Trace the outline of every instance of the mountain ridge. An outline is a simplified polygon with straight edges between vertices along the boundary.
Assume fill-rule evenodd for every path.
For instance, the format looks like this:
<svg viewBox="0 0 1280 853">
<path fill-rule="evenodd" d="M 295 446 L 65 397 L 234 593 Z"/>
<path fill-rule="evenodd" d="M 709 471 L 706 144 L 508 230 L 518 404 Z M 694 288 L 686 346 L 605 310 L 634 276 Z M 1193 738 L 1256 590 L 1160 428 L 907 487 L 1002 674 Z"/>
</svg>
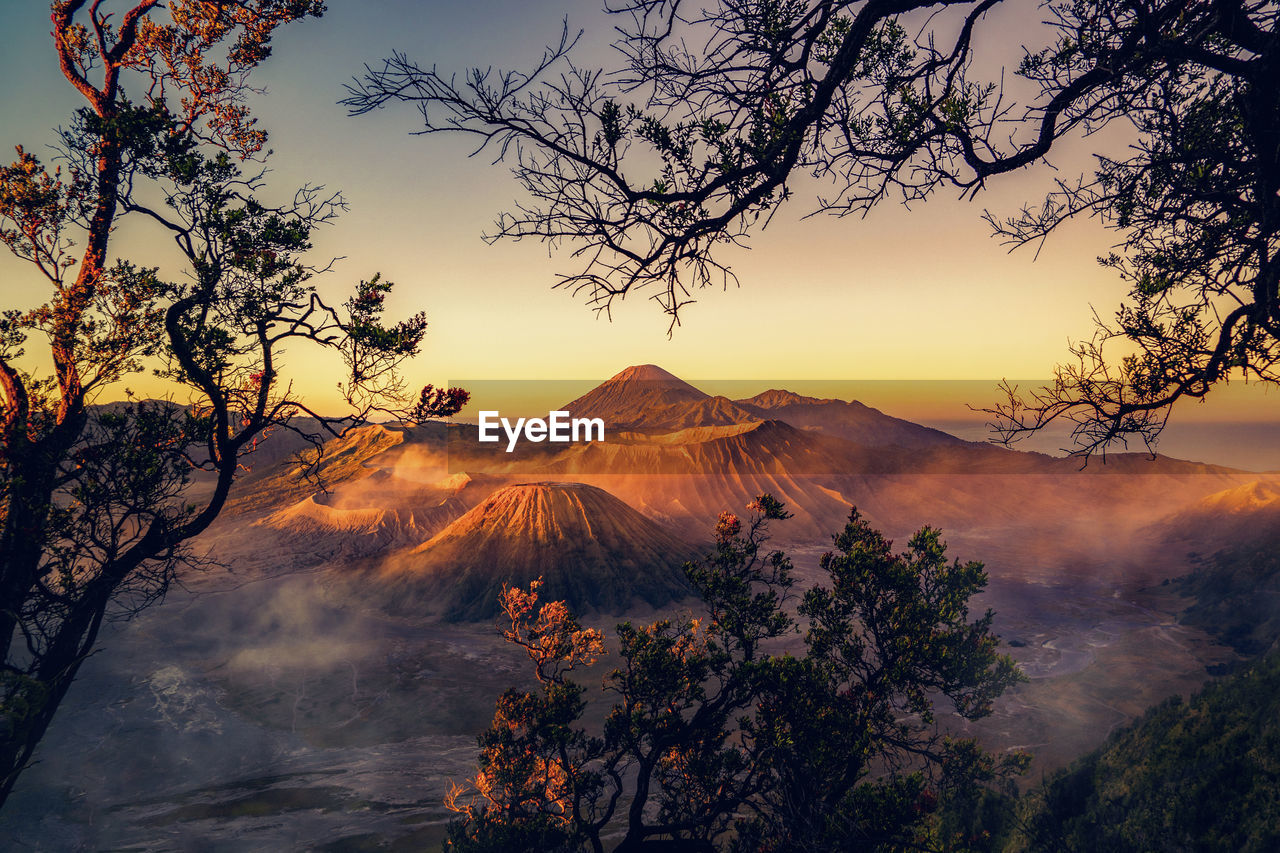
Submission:
<svg viewBox="0 0 1280 853">
<path fill-rule="evenodd" d="M 888 415 L 857 400 L 844 401 L 831 398 L 815 398 L 782 389 L 771 389 L 751 397 L 734 401 L 739 407 L 756 416 L 782 420 L 802 429 L 812 430 L 868 445 L 878 446 L 929 447 L 941 445 L 961 445 L 970 443 L 940 430 Z"/>
</svg>

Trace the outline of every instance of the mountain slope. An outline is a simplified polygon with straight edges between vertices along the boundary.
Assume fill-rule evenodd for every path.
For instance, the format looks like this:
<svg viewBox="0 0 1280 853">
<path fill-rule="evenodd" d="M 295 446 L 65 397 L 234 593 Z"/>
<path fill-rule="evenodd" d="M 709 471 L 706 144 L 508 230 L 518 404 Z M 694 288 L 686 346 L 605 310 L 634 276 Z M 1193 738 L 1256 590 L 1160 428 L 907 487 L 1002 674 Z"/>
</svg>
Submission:
<svg viewBox="0 0 1280 853">
<path fill-rule="evenodd" d="M 1272 851 L 1280 849 L 1280 670 L 1280 656 L 1274 655 L 1235 675 L 1210 684 L 1187 703 L 1176 696 L 1148 711 L 1140 720 L 1111 734 L 1105 745 L 1047 781 L 1036 797 L 1028 797 L 1021 827 L 1029 836 L 1013 850 L 1201 851 Z"/>
<path fill-rule="evenodd" d="M 1280 552 L 1276 547 L 1277 541 L 1274 537 L 1269 543 L 1254 542 L 1220 550 L 1211 556 L 1194 559 L 1191 573 L 1173 581 L 1174 589 L 1195 600 L 1180 615 L 1180 622 L 1201 628 L 1245 655 L 1256 655 L 1274 648 L 1280 640 Z"/>
<path fill-rule="evenodd" d="M 406 481 L 381 468 L 363 479 L 343 481 L 333 492 L 318 491 L 302 500 L 271 513 L 254 522 L 255 527 L 273 532 L 278 543 L 288 546 L 295 559 L 352 559 L 368 556 L 394 548 L 420 545 L 462 515 L 496 487 L 489 478 L 475 478 L 465 474 L 428 484 Z"/>
<path fill-rule="evenodd" d="M 452 621 L 487 619 L 498 613 L 498 597 L 504 585 L 523 585 L 542 576 L 544 600 L 565 600 L 578 612 L 593 610 L 624 612 L 638 599 L 656 607 L 688 593 L 680 566 L 696 554 L 691 546 L 602 489 L 578 483 L 541 483 L 516 484 L 499 490 L 422 545 L 389 560 L 372 584 L 380 587 L 394 611 L 421 613 L 435 611 Z"/>
<path fill-rule="evenodd" d="M 370 461 L 404 442 L 404 433 L 381 425 L 369 425 L 353 430 L 343 437 L 331 439 L 324 444 L 316 471 L 309 473 L 290 453 L 272 464 L 265 464 L 246 475 L 244 487 L 236 490 L 226 509 L 232 514 L 279 508 L 306 498 L 324 486 L 330 488 L 337 484 L 365 478 L 377 469 Z M 317 456 L 313 448 L 301 454 L 302 459 L 312 463 Z"/>
<path fill-rule="evenodd" d="M 1194 600 L 1182 613 L 1180 621 L 1206 630 L 1244 655 L 1258 654 L 1272 648 L 1280 637 L 1280 514 L 1280 481 L 1258 481 L 1211 494 L 1152 527 L 1154 550 L 1194 552 L 1190 572 L 1174 581 L 1175 589 Z"/>
</svg>

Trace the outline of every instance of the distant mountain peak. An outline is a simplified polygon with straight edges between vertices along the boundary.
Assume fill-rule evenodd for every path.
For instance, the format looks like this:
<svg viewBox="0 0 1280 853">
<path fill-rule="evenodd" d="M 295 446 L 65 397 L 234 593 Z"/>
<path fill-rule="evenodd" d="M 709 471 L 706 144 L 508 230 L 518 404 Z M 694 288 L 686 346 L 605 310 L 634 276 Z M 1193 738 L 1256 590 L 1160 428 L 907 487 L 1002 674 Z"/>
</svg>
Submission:
<svg viewBox="0 0 1280 853">
<path fill-rule="evenodd" d="M 605 420 L 608 428 L 617 429 L 646 423 L 657 412 L 704 402 L 711 399 L 709 395 L 655 365 L 647 364 L 627 368 L 579 398 L 562 407 L 578 417 L 600 417 Z"/>
<path fill-rule="evenodd" d="M 658 382 L 675 384 L 692 388 L 688 383 L 668 371 L 654 364 L 631 365 L 610 378 L 607 382 Z"/>
<path fill-rule="evenodd" d="M 836 399 L 811 397 L 782 389 L 770 389 L 747 399 L 735 401 L 741 404 L 747 404 L 764 409 L 770 409 L 798 405 L 824 405 L 842 402 Z"/>
</svg>

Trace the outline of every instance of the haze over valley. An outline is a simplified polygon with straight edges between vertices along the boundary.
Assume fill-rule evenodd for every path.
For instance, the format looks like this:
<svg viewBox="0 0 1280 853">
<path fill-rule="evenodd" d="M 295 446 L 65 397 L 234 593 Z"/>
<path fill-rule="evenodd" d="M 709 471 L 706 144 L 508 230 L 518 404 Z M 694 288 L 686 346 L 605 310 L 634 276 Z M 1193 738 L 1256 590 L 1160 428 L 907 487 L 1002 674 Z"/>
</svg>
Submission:
<svg viewBox="0 0 1280 853">
<path fill-rule="evenodd" d="M 1280 519 L 1280 478 L 1201 462 L 1127 453 L 1081 461 L 978 444 L 852 401 L 813 398 L 774 388 L 738 399 L 713 396 L 651 364 L 628 368 L 562 408 L 580 417 L 602 417 L 608 428 L 605 442 L 523 445 L 512 453 L 476 442 L 474 424 L 369 425 L 328 442 L 308 477 L 305 454 L 314 452 L 283 431 L 265 440 L 228 511 L 197 543 L 218 564 L 185 576 L 164 605 L 106 630 L 114 654 L 89 660 L 48 738 L 43 761 L 27 772 L 0 827 L 32 849 L 118 848 L 137 850 L 313 847 L 332 850 L 409 849 L 443 838 L 447 781 L 468 776 L 475 762 L 475 735 L 490 721 L 494 700 L 506 687 L 529 682 L 521 654 L 503 643 L 493 624 L 500 590 L 542 577 L 546 599 L 562 599 L 611 637 L 616 621 L 683 612 L 691 606 L 681 565 L 707 551 L 718 515 L 769 492 L 795 516 L 772 526 L 772 544 L 792 554 L 801 587 L 821 582 L 818 561 L 854 506 L 898 544 L 925 523 L 941 529 L 951 557 L 984 561 L 991 580 L 976 607 L 995 609 L 995 631 L 1030 679 L 1002 696 L 992 717 L 974 724 L 947 718 L 942 725 L 978 734 L 991 749 L 1030 749 L 1033 781 L 1101 743 L 1109 732 L 1167 696 L 1192 692 L 1212 668 L 1238 656 L 1201 629 L 1178 621 L 1189 601 L 1163 582 L 1191 571 L 1191 554 L 1273 534 Z M 612 664 L 608 655 L 581 679 L 593 685 Z"/>
</svg>

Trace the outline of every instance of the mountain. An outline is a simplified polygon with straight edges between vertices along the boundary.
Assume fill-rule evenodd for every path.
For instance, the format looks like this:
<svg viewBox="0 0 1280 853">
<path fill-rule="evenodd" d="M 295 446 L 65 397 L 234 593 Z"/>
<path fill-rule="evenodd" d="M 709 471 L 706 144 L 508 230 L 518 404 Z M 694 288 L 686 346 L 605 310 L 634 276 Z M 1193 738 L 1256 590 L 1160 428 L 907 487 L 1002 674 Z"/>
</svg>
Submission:
<svg viewBox="0 0 1280 853">
<path fill-rule="evenodd" d="M 305 550 L 308 556 L 320 559 L 337 559 L 362 557 L 395 545 L 417 544 L 425 540 L 428 535 L 413 513 L 402 513 L 394 509 L 363 508 L 357 509 L 336 508 L 324 500 L 324 495 L 316 494 L 270 515 L 257 524 L 278 530 L 280 544 L 291 545 L 294 555 Z"/>
<path fill-rule="evenodd" d="M 513 485 L 500 489 L 421 546 L 391 557 L 373 582 L 394 611 L 419 614 L 435 610 L 452 622 L 492 618 L 498 611 L 498 597 L 504 584 L 525 586 L 533 579 L 543 577 L 542 600 L 566 600 L 576 612 L 595 610 L 623 613 L 638 599 L 656 607 L 689 593 L 680 566 L 697 553 L 691 546 L 602 489 L 578 483 L 543 482 Z"/>
<path fill-rule="evenodd" d="M 754 416 L 724 397 L 712 397 L 659 367 L 650 364 L 629 367 L 582 396 L 561 407 L 576 417 L 603 418 L 607 430 L 677 430 L 699 426 L 729 425 L 757 420 Z"/>
<path fill-rule="evenodd" d="M 709 395 L 656 365 L 647 364 L 628 367 L 569 404 L 575 415 L 580 413 L 598 417 L 602 411 L 633 410 L 638 402 L 662 405 L 685 402 L 695 402 L 706 399 Z"/>
<path fill-rule="evenodd" d="M 607 442 L 560 445 L 525 445 L 510 454 L 482 450 L 470 456 L 464 441 L 451 448 L 450 461 L 469 470 L 481 470 L 495 477 L 571 480 L 601 487 L 642 513 L 675 528 L 695 541 L 703 541 L 719 513 L 727 509 L 738 511 L 754 496 L 767 492 L 786 502 L 796 516 L 784 525 L 783 535 L 824 538 L 849 515 L 849 503 L 830 483 L 848 474 L 899 462 L 892 454 L 880 454 L 847 441 L 797 429 L 780 421 L 749 421 L 742 424 L 694 427 L 666 432 L 620 432 L 607 434 Z"/>
<path fill-rule="evenodd" d="M 804 396 L 789 391 L 773 389 L 749 398 L 735 401 L 740 408 L 758 418 L 781 420 L 801 429 L 814 430 L 869 446 L 921 447 L 943 445 L 963 445 L 968 443 L 947 433 L 888 415 L 855 400 L 848 401 Z"/>
<path fill-rule="evenodd" d="M 851 505 L 857 505 L 875 525 L 901 536 L 925 521 L 967 530 L 996 521 L 1003 527 L 1025 526 L 1038 516 L 1057 527 L 1097 512 L 1128 525 L 1137 514 L 1151 512 L 1142 520 L 1149 522 L 1202 495 L 1238 483 L 1231 472 L 1181 461 L 1114 455 L 1081 471 L 1079 461 L 962 442 L 917 447 L 871 446 L 795 427 L 783 420 L 753 420 L 743 423 L 664 431 L 608 432 L 604 443 L 523 444 L 512 453 L 492 451 L 493 446 L 460 440 L 450 447 L 450 464 L 506 478 L 571 480 L 601 486 L 646 515 L 678 528 L 682 534 L 701 541 L 720 510 L 738 509 L 752 497 L 765 491 L 786 502 L 796 516 L 777 531 L 789 540 L 821 541 L 842 525 Z M 1100 537 L 1075 534 L 1070 539 L 1093 547 Z M 1119 518 L 1115 507 L 1132 502 L 1137 507 Z M 1161 501 L 1152 500 L 1151 490 L 1161 491 Z"/>
<path fill-rule="evenodd" d="M 435 423 L 418 427 L 372 426 L 329 443 L 322 458 L 327 494 L 288 461 L 248 477 L 223 526 L 242 525 L 244 515 L 288 550 L 287 563 L 383 560 L 433 538 L 500 488 L 537 481 L 572 482 L 600 488 L 635 512 L 690 542 L 704 542 L 721 510 L 740 511 L 753 496 L 767 492 L 785 502 L 795 517 L 775 529 L 779 543 L 820 544 L 843 525 L 852 504 L 889 537 L 905 537 L 926 522 L 943 528 L 952 542 L 988 560 L 993 569 L 1038 577 L 1106 575 L 1162 579 L 1178 573 L 1165 559 L 1136 558 L 1137 534 L 1209 494 L 1257 479 L 1228 469 L 1139 454 L 1114 454 L 1081 470 L 1080 461 L 966 442 L 851 402 L 810 398 L 777 389 L 739 402 L 709 395 L 652 365 L 626 369 L 566 407 L 577 417 L 606 417 L 606 442 L 521 442 L 511 454 L 500 444 L 478 444 L 476 425 Z M 864 442 L 827 433 L 842 430 L 868 439 Z M 469 485 L 455 490 L 451 478 L 463 477 Z M 245 541 L 266 555 L 270 544 Z M 1170 540 L 1164 532 L 1146 538 Z"/>
</svg>

